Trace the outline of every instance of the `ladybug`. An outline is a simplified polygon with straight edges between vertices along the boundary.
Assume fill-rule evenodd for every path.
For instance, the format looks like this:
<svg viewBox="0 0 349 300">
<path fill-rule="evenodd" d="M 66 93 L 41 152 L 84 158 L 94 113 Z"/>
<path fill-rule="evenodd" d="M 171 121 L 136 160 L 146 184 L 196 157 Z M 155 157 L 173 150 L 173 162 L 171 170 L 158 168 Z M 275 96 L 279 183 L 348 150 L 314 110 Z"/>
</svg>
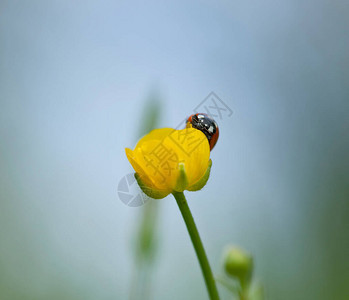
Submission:
<svg viewBox="0 0 349 300">
<path fill-rule="evenodd" d="M 192 114 L 187 120 L 186 123 L 186 127 L 192 127 L 197 129 L 203 132 L 206 136 L 208 140 L 210 147 L 211 151 L 214 147 L 218 139 L 219 135 L 219 129 L 217 123 L 211 118 L 206 114 L 202 113 Z"/>
</svg>

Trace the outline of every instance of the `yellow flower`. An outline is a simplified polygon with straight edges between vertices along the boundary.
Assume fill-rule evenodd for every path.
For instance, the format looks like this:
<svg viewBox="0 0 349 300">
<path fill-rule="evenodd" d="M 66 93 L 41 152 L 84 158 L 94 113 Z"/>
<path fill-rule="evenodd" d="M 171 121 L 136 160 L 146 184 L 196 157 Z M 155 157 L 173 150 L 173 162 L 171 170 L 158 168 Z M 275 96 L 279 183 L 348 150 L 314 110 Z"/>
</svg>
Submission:
<svg viewBox="0 0 349 300">
<path fill-rule="evenodd" d="M 195 191 L 201 189 L 206 183 L 209 177 L 211 165 L 209 144 L 205 134 L 199 130 L 192 128 L 187 128 L 180 130 L 169 128 L 163 128 L 154 130 L 139 140 L 134 150 L 126 148 L 126 156 L 136 172 L 135 176 L 142 190 L 150 197 L 159 199 L 164 197 L 173 192 L 182 192 L 185 190 Z"/>
</svg>

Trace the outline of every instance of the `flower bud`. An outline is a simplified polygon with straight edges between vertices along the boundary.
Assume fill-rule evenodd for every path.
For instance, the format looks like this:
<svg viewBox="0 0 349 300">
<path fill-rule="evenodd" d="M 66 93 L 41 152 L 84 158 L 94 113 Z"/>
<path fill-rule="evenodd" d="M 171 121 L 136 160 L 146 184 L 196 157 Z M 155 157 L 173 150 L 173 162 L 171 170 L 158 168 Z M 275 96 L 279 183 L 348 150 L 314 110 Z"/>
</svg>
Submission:
<svg viewBox="0 0 349 300">
<path fill-rule="evenodd" d="M 203 132 L 194 128 L 189 128 L 178 130 L 170 128 L 161 128 L 152 131 L 139 140 L 134 150 L 126 148 L 126 156 L 136 172 L 135 177 L 142 191 L 148 196 L 155 199 L 161 199 L 174 192 L 183 192 L 184 190 L 195 191 L 202 189 L 209 179 L 212 162 L 210 159 L 210 146 L 207 142 L 207 138 Z"/>
<path fill-rule="evenodd" d="M 226 273 L 230 276 L 234 277 L 239 280 L 241 285 L 245 286 L 249 284 L 252 276 L 253 268 L 253 259 L 251 255 L 245 251 L 237 247 L 230 246 L 226 251 L 224 258 L 224 266 Z"/>
</svg>

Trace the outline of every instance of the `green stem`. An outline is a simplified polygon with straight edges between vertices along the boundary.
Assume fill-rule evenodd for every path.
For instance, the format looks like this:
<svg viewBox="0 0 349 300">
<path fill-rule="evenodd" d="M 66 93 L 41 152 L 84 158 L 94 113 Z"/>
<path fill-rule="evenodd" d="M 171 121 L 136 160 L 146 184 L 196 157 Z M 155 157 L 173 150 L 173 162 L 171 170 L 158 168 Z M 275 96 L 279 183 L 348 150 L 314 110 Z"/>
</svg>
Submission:
<svg viewBox="0 0 349 300">
<path fill-rule="evenodd" d="M 182 215 L 188 231 L 198 259 L 200 264 L 201 268 L 205 281 L 208 292 L 211 300 L 219 300 L 219 297 L 217 289 L 211 269 L 199 234 L 192 215 L 183 192 L 173 192 L 173 196 L 174 196 L 176 200 Z"/>
</svg>

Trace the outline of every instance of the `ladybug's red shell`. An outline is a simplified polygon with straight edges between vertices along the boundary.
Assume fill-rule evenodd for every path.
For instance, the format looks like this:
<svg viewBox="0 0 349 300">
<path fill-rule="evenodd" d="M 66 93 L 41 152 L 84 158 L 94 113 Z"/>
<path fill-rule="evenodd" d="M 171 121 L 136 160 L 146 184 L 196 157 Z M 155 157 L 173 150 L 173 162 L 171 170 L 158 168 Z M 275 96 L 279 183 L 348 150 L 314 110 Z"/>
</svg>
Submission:
<svg viewBox="0 0 349 300">
<path fill-rule="evenodd" d="M 219 129 L 217 125 L 216 128 L 216 133 L 212 135 L 211 139 L 209 141 L 210 146 L 210 150 L 212 150 L 216 143 L 217 143 L 219 135 Z"/>
<path fill-rule="evenodd" d="M 211 118 L 206 114 L 202 113 L 198 113 L 190 116 L 187 120 L 187 127 L 188 125 L 199 130 L 203 132 L 207 138 L 210 146 L 211 151 L 214 147 L 218 139 L 219 135 L 219 129 L 217 123 Z"/>
</svg>

